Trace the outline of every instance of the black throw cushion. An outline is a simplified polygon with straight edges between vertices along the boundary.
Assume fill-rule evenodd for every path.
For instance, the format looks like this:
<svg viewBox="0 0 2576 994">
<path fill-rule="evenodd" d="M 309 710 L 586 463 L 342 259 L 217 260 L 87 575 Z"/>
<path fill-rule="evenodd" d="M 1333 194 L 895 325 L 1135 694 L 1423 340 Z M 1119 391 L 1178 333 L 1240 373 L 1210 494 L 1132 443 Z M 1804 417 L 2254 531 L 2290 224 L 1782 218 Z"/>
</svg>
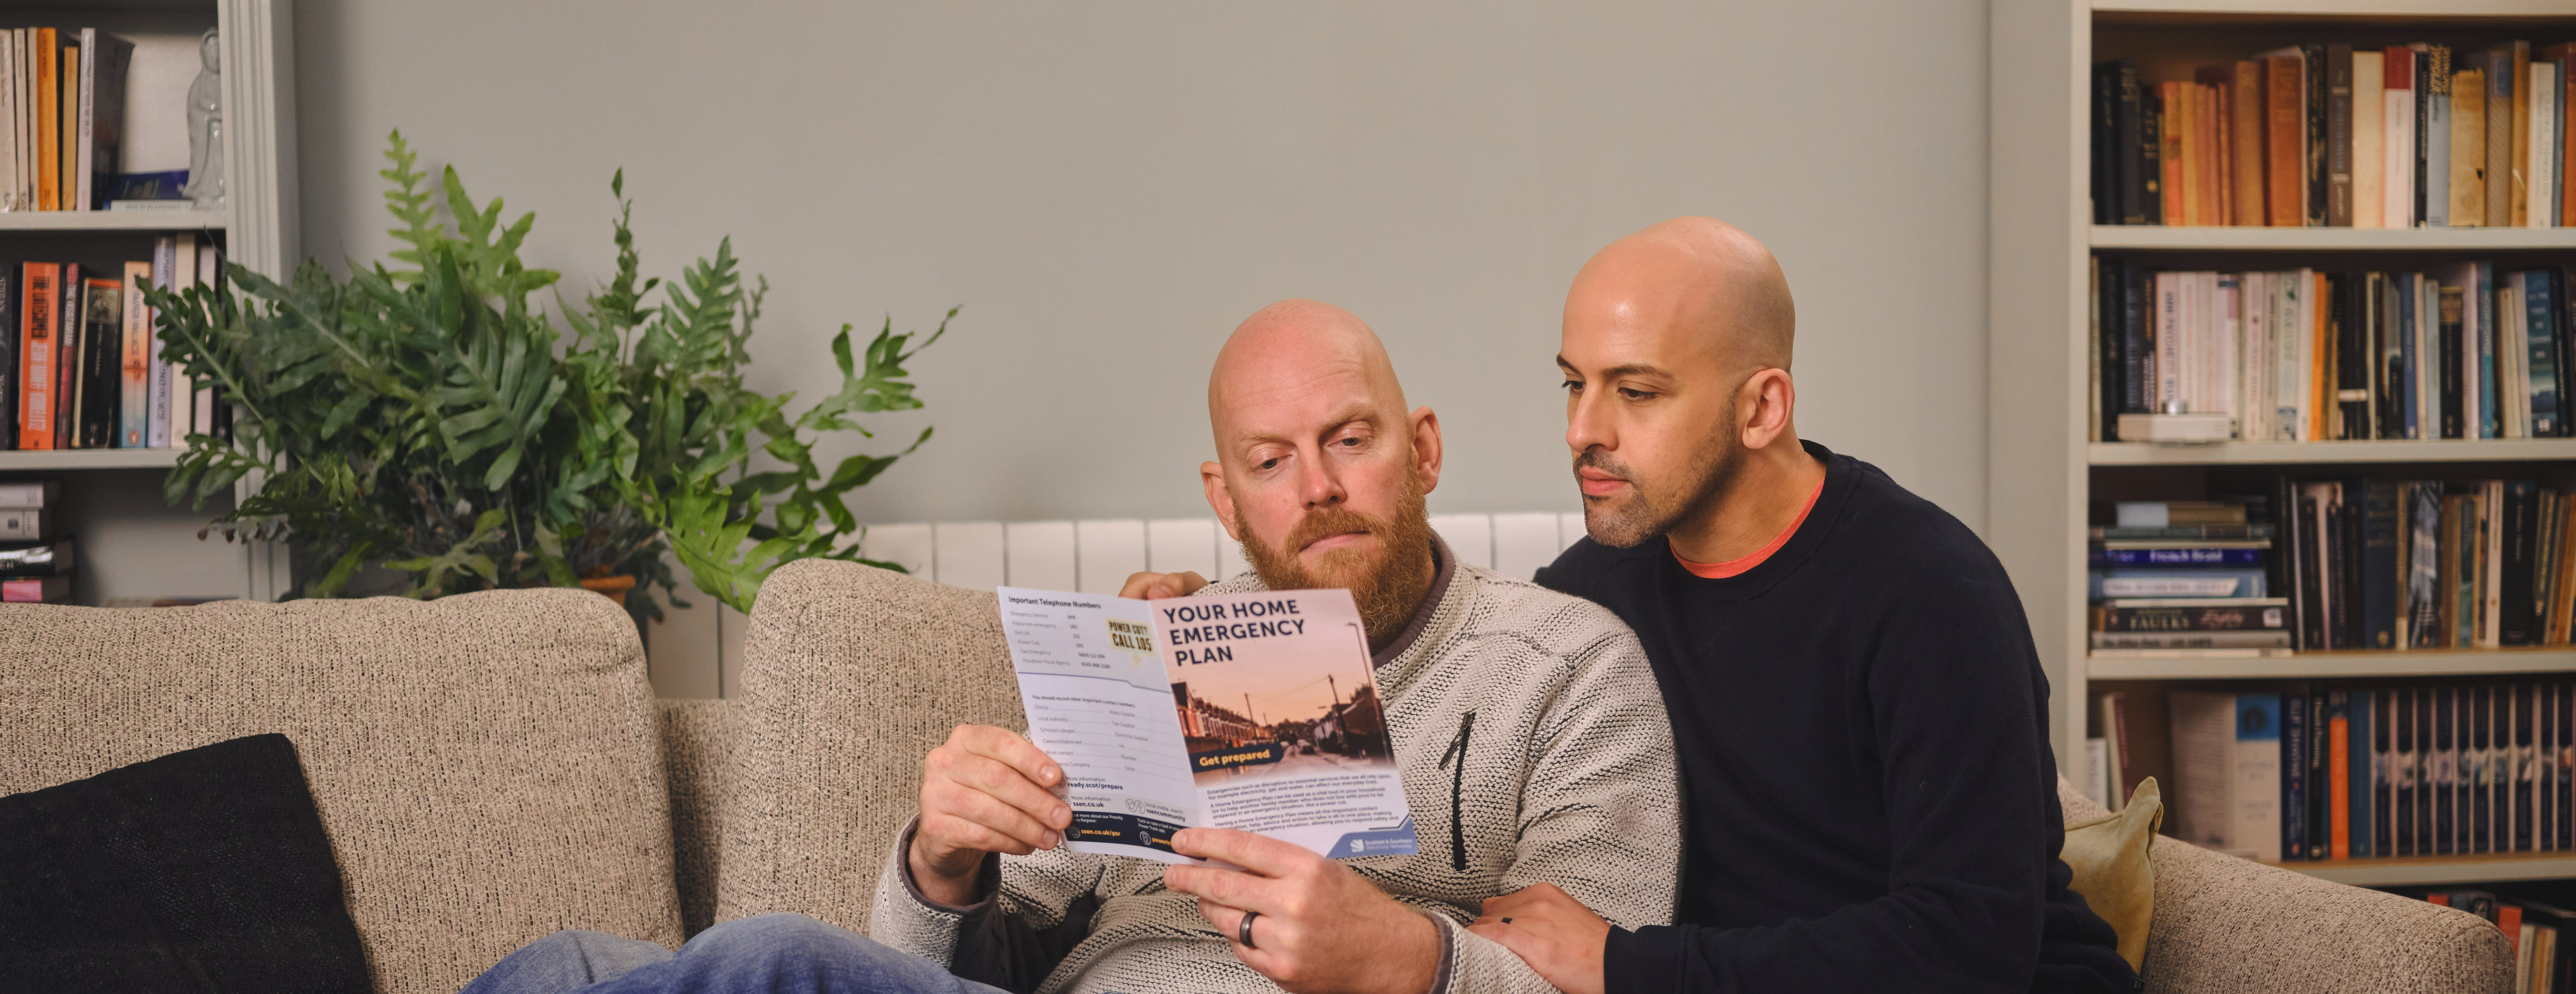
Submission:
<svg viewBox="0 0 2576 994">
<path fill-rule="evenodd" d="M 46 789 L 0 798 L 0 991 L 365 992 L 370 987 L 358 932 L 345 907 L 340 874 L 293 747 L 284 735 L 265 734 L 199 747 Z"/>
</svg>

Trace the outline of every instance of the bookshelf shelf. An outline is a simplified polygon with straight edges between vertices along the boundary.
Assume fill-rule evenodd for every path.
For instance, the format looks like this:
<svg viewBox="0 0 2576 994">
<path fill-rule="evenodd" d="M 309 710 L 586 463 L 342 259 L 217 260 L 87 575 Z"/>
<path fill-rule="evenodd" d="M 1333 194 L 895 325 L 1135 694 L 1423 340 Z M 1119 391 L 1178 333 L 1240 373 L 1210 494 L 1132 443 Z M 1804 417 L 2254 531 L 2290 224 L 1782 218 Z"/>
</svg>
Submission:
<svg viewBox="0 0 2576 994">
<path fill-rule="evenodd" d="M 2114 225 L 2090 227 L 2090 245 L 2097 249 L 2191 251 L 2395 251 L 2454 250 L 2483 252 L 2576 249 L 2576 228 L 2454 228 L 2370 229 L 2319 227 L 2250 227 Z"/>
<path fill-rule="evenodd" d="M 140 211 L 36 212 L 22 211 L 0 212 L 0 232 L 147 231 L 223 230 L 229 225 L 228 211 Z"/>
<path fill-rule="evenodd" d="M 2289 656 L 2259 657 L 2205 657 L 2087 656 L 2085 668 L 2089 680 L 2314 679 L 2552 673 L 2576 670 L 2576 648 L 2560 647 L 2454 651 L 2384 651 L 2304 652 Z"/>
<path fill-rule="evenodd" d="M 2088 463 L 2094 466 L 2159 465 L 2163 466 L 2463 462 L 2557 460 L 2576 460 L 2576 438 L 2412 441 L 2231 442 L 2201 445 L 2161 445 L 2149 443 L 2092 443 L 2087 446 Z"/>
<path fill-rule="evenodd" d="M 0 452 L 0 472 L 92 470 L 97 469 L 166 469 L 175 465 L 184 449 L 164 448 L 160 449 L 90 449 Z"/>
<path fill-rule="evenodd" d="M 2272 864 L 2288 870 L 2339 883 L 2377 887 L 2540 880 L 2576 877 L 2576 855 L 2548 854 L 2407 857 Z"/>
</svg>

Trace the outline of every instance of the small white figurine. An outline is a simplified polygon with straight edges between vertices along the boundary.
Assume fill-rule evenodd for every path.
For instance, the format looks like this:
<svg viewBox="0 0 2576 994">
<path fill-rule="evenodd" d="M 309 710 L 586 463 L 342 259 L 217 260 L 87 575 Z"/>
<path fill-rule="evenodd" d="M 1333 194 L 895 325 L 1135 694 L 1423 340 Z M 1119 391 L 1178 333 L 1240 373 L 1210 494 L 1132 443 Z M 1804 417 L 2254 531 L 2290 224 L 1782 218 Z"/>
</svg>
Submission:
<svg viewBox="0 0 2576 994">
<path fill-rule="evenodd" d="M 200 210 L 219 210 L 225 205 L 224 138 L 221 104 L 220 47 L 216 29 L 209 28 L 200 39 L 202 70 L 192 82 L 186 95 L 190 151 L 189 181 L 181 192 Z"/>
</svg>

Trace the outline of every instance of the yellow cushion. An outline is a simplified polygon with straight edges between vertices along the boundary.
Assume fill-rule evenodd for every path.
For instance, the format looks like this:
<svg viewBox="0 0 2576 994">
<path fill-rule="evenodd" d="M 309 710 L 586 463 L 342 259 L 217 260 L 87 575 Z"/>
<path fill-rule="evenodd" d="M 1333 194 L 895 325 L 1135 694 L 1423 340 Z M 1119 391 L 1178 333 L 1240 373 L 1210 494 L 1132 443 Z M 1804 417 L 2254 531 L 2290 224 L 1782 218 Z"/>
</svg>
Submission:
<svg viewBox="0 0 2576 994">
<path fill-rule="evenodd" d="M 2148 851 L 2161 820 L 2162 808 L 2158 785 L 2152 777 L 2142 780 L 2122 811 L 2066 828 L 2062 857 L 2074 872 L 2070 889 L 2083 896 L 2091 910 L 2114 928 L 2119 954 L 2135 969 L 2142 969 L 2154 896 L 2154 874 Z"/>
</svg>

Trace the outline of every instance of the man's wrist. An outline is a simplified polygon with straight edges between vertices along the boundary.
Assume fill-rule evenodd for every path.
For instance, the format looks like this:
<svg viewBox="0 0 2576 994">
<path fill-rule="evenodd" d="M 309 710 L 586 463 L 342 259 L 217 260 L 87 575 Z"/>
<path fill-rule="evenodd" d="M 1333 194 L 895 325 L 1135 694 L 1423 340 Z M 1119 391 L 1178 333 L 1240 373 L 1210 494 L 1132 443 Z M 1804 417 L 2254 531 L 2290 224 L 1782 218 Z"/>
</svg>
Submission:
<svg viewBox="0 0 2576 994">
<path fill-rule="evenodd" d="M 1405 907 L 1406 917 L 1412 920 L 1412 928 L 1397 927 L 1403 946 L 1393 961 L 1402 965 L 1389 973 L 1376 994 L 1435 994 L 1446 973 L 1449 939 L 1446 928 L 1426 914 Z"/>
<path fill-rule="evenodd" d="M 983 860 L 980 856 L 968 865 L 963 873 L 954 875 L 944 874 L 924 855 L 922 843 L 916 835 L 906 847 L 906 872 L 912 879 L 914 890 L 931 903 L 951 908 L 962 908 L 975 903 Z"/>
</svg>

